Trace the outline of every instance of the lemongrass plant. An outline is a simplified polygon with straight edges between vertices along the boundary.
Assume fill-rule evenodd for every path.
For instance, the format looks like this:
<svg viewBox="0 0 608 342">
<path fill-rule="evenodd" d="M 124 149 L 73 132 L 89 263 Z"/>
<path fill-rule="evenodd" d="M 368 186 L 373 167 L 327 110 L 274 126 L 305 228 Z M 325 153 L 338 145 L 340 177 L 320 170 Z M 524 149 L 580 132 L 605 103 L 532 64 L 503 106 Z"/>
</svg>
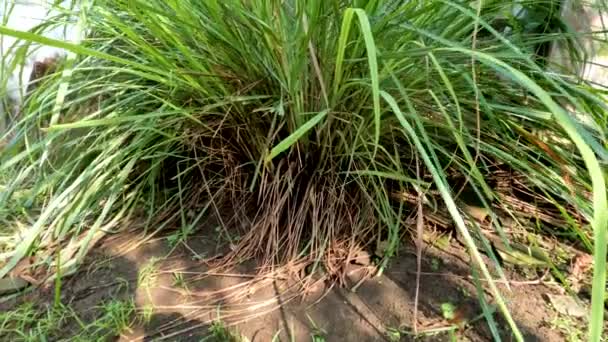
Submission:
<svg viewBox="0 0 608 342">
<path fill-rule="evenodd" d="M 493 181 L 495 172 L 507 171 L 518 179 L 512 185 L 532 192 L 533 202 L 560 209 L 564 240 L 595 253 L 595 270 L 590 339 L 601 335 L 605 282 L 607 214 L 605 178 L 607 119 L 603 93 L 566 72 L 547 72 L 548 60 L 537 51 L 558 40 L 570 48 L 572 63 L 580 63 L 585 55 L 578 51 L 577 34 L 559 21 L 558 1 L 517 1 L 520 5 L 557 13 L 542 19 L 551 24 L 529 27 L 512 12 L 515 1 L 249 0 L 96 0 L 82 6 L 80 17 L 90 34 L 84 43 L 76 45 L 1 26 L 0 34 L 66 49 L 75 55 L 56 73 L 45 77 L 23 105 L 20 121 L 10 130 L 0 156 L 0 218 L 4 258 L 0 279 L 30 253 L 52 264 L 57 246 L 63 246 L 62 268 L 75 268 L 102 233 L 136 222 L 151 233 L 170 226 L 194 230 L 209 213 L 221 217 L 225 228 L 246 226 L 226 263 L 254 257 L 266 265 L 279 265 L 298 258 L 319 262 L 348 261 L 350 249 L 387 245 L 381 267 L 396 253 L 409 216 L 417 207 L 393 199 L 395 192 L 438 198 L 437 204 L 449 212 L 471 255 L 473 265 L 487 281 L 494 300 L 518 340 L 523 339 L 491 276 L 491 268 L 500 270 L 498 263 L 486 264 L 480 253 L 494 254 L 476 241 L 480 233 L 462 211 L 461 191 L 467 187 L 481 206 L 529 220 L 503 201 L 504 196 Z M 505 242 L 511 238 L 498 219 L 491 222 Z M 485 316 L 497 339 L 496 322 L 488 309 Z M 584 123 L 573 112 L 584 113 Z"/>
</svg>

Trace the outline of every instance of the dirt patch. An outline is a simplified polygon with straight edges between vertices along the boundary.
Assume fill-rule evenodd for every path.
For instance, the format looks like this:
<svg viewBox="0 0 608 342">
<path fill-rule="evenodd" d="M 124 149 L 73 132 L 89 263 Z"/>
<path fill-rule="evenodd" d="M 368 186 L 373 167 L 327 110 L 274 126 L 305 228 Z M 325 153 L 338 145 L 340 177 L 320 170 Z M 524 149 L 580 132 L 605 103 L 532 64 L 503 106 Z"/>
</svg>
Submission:
<svg viewBox="0 0 608 342">
<path fill-rule="evenodd" d="M 122 341 L 199 341 L 209 334 L 213 323 L 220 321 L 251 341 L 270 341 L 277 338 L 283 341 L 307 341 L 313 336 L 322 336 L 325 341 L 414 341 L 414 306 L 416 287 L 416 259 L 413 247 L 404 247 L 382 275 L 359 284 L 355 271 L 346 288 L 330 288 L 321 281 L 303 298 L 296 297 L 298 281 L 284 273 L 262 279 L 256 278 L 256 264 L 249 262 L 218 274 L 209 274 L 210 268 L 202 258 L 217 253 L 217 242 L 205 235 L 190 237 L 188 245 L 171 248 L 166 238 L 156 238 L 133 248 L 133 243 L 142 240 L 140 235 L 122 234 L 101 243 L 89 257 L 81 272 L 63 281 L 62 302 L 72 308 L 84 322 L 95 321 L 104 302 L 112 300 L 134 301 L 138 319 L 130 319 L 130 326 L 112 339 Z M 476 290 L 470 271 L 469 258 L 460 246 L 454 245 L 443 249 L 430 248 L 424 251 L 418 303 L 417 341 L 444 341 L 452 334 L 460 341 L 490 341 L 493 337 L 483 317 Z M 551 323 L 559 315 L 548 306 L 545 294 L 560 294 L 560 287 L 522 279 L 517 273 L 509 272 L 510 292 L 503 283 L 502 288 L 512 313 L 527 341 L 561 341 L 567 339 Z M 51 301 L 51 290 L 38 290 L 12 301 L 3 303 L 1 309 L 9 310 L 25 300 L 44 305 Z M 502 340 L 514 340 L 501 316 L 495 313 Z M 63 333 L 66 340 L 80 327 L 72 322 L 66 324 Z M 454 317 L 446 318 L 446 307 L 453 308 Z"/>
</svg>

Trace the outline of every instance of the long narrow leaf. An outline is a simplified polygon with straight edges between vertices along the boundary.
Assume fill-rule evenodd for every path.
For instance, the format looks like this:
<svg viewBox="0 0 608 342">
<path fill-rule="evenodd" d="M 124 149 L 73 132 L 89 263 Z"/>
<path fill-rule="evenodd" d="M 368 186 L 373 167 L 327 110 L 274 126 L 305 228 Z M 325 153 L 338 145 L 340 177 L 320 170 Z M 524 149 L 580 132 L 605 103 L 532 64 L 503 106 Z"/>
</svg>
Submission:
<svg viewBox="0 0 608 342">
<path fill-rule="evenodd" d="M 310 119 L 290 135 L 275 146 L 271 150 L 265 159 L 266 163 L 271 161 L 275 157 L 289 148 L 293 145 L 312 128 L 320 122 L 327 114 L 329 110 L 325 110 L 318 113 Z"/>
</svg>

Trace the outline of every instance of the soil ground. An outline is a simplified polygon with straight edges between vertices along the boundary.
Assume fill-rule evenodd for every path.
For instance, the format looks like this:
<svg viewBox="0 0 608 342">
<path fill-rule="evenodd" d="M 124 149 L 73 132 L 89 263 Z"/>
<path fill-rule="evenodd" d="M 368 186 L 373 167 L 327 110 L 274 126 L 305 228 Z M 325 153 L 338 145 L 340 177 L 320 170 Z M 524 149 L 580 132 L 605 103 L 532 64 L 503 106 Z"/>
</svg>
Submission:
<svg viewBox="0 0 608 342">
<path fill-rule="evenodd" d="M 313 341 L 443 341 L 491 341 L 492 337 L 484 319 L 471 275 L 469 258 L 465 250 L 454 242 L 444 248 L 427 247 L 423 253 L 417 313 L 417 334 L 413 333 L 414 306 L 416 287 L 416 257 L 414 246 L 404 246 L 383 274 L 360 283 L 361 269 L 353 268 L 345 287 L 329 287 L 324 281 L 312 286 L 304 298 L 295 297 L 293 289 L 297 277 L 284 274 L 255 280 L 256 263 L 248 262 L 220 273 L 210 274 L 205 258 L 218 253 L 218 242 L 206 235 L 189 237 L 187 245 L 182 244 L 172 250 L 166 238 L 156 238 L 130 249 L 134 241 L 141 241 L 141 235 L 122 233 L 98 243 L 79 273 L 65 278 L 62 288 L 62 302 L 77 312 L 83 321 L 95 320 L 101 304 L 111 299 L 133 299 L 138 311 L 148 313 L 148 320 L 135 320 L 115 341 L 201 341 L 208 335 L 211 324 L 218 319 L 250 341 L 309 341 L 314 337 Z M 559 286 L 524 279 L 519 273 L 507 271 L 511 291 L 502 283 L 500 287 L 517 322 L 527 341 L 564 341 L 569 339 L 554 323 L 561 317 L 547 302 L 546 295 L 563 293 Z M 25 300 L 41 304 L 52 302 L 52 286 L 45 291 L 40 289 L 18 299 L 0 304 L 0 309 L 6 310 Z M 513 340 L 506 323 L 495 313 L 503 340 Z M 62 333 L 68 338 L 79 327 L 68 324 Z M 446 307 L 453 307 L 455 316 L 450 320 L 445 319 Z M 445 332 L 456 325 L 460 327 Z"/>
</svg>

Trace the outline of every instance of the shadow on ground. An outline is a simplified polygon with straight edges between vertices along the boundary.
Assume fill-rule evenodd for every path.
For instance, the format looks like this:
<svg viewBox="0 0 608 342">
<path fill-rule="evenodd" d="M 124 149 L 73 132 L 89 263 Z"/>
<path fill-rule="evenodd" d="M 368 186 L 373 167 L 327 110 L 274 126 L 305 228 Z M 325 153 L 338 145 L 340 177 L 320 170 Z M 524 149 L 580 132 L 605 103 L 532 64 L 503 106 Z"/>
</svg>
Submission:
<svg viewBox="0 0 608 342">
<path fill-rule="evenodd" d="M 81 272 L 70 277 L 63 286 L 62 302 L 75 310 L 83 322 L 96 320 L 99 306 L 110 300 L 132 300 L 137 308 L 137 318 L 115 339 L 121 341 L 214 341 L 209 328 L 219 320 L 252 341 L 310 341 L 313 335 L 323 336 L 325 341 L 413 341 L 414 302 L 416 287 L 416 258 L 411 248 L 405 247 L 382 276 L 364 282 L 354 291 L 348 288 L 334 288 L 328 291 L 322 283 L 304 299 L 293 297 L 292 284 L 288 279 L 267 279 L 254 282 L 255 264 L 246 263 L 220 274 L 211 275 L 206 272 L 209 268 L 201 259 L 218 253 L 217 242 L 205 235 L 190 237 L 188 245 L 172 249 L 164 237 L 148 241 L 134 248 L 134 242 L 141 241 L 138 235 L 122 234 L 102 242 L 89 257 Z M 450 337 L 448 333 L 432 333 L 459 323 L 464 325 L 455 332 L 459 340 L 492 341 L 492 336 L 485 322 L 470 274 L 468 256 L 459 248 L 447 251 L 431 249 L 424 252 L 419 293 L 417 320 L 418 341 L 445 341 Z M 510 294 L 505 291 L 512 312 L 527 341 L 558 341 L 563 339 L 547 322 L 554 314 L 545 303 L 543 294 L 558 290 L 541 284 L 512 285 Z M 503 341 L 514 340 L 499 314 L 495 314 Z M 446 321 L 442 307 L 446 303 L 454 307 L 457 317 L 452 321 Z M 42 291 L 36 291 L 25 300 L 44 301 L 50 297 Z M 78 326 L 69 324 L 64 333 L 67 340 Z M 512 280 L 518 277 L 514 274 L 507 274 Z"/>
</svg>

